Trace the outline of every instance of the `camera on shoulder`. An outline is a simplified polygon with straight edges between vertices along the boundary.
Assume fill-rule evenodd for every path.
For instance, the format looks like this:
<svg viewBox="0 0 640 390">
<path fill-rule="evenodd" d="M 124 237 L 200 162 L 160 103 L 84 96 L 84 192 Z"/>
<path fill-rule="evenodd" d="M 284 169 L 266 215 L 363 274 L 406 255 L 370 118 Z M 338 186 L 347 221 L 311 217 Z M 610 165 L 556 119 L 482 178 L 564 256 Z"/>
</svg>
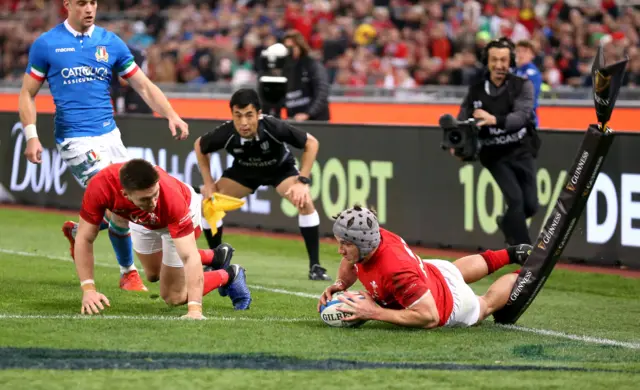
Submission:
<svg viewBox="0 0 640 390">
<path fill-rule="evenodd" d="M 454 156 L 461 157 L 463 161 L 475 161 L 478 157 L 481 147 L 481 143 L 479 139 L 479 128 L 473 118 L 468 119 L 464 121 L 459 121 L 450 114 L 445 114 L 440 117 L 439 122 L 440 126 L 443 130 L 443 139 L 441 143 L 441 149 L 446 150 L 454 149 Z"/>
<path fill-rule="evenodd" d="M 289 54 L 288 50 L 282 43 L 276 43 L 263 50 L 259 59 L 260 63 L 260 69 L 258 81 L 258 90 L 261 100 L 268 105 L 281 105 L 287 91 L 287 87 L 288 79 L 282 74 Z"/>
</svg>

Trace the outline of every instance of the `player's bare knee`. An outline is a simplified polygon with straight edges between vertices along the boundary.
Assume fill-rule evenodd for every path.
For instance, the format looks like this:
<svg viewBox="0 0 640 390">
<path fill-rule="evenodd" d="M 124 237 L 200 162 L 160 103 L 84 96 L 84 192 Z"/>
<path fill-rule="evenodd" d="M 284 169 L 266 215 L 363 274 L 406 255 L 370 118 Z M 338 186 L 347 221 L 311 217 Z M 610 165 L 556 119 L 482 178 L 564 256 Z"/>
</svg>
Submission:
<svg viewBox="0 0 640 390">
<path fill-rule="evenodd" d="M 239 198 L 243 198 L 251 194 L 251 189 L 250 189 L 235 181 L 224 177 L 222 177 L 216 181 L 216 191 L 220 194 L 234 197 Z"/>
<path fill-rule="evenodd" d="M 162 298 L 167 305 L 170 306 L 179 306 L 185 304 L 186 302 L 187 297 L 186 292 L 182 293 L 169 292 L 167 293 L 163 293 L 161 294 Z"/>
<path fill-rule="evenodd" d="M 486 319 L 491 313 L 489 305 L 487 301 L 484 296 L 479 296 L 478 299 L 480 306 L 480 311 L 479 315 L 478 322 L 480 322 Z"/>
<path fill-rule="evenodd" d="M 147 280 L 152 283 L 155 283 L 159 281 L 160 279 L 159 275 L 157 274 L 153 274 L 147 273 L 145 272 Z"/>
<path fill-rule="evenodd" d="M 232 191 L 229 191 L 225 186 L 221 186 L 218 184 L 216 184 L 216 192 L 219 194 L 230 196 L 234 196 L 232 194 Z"/>
</svg>

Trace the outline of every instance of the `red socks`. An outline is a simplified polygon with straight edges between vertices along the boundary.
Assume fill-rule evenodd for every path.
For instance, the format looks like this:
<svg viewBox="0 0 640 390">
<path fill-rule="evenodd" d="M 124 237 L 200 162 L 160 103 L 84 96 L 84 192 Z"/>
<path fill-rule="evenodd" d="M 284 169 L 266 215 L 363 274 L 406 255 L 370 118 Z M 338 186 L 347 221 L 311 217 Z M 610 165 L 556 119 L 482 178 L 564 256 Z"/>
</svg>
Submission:
<svg viewBox="0 0 640 390">
<path fill-rule="evenodd" d="M 509 257 L 507 250 L 503 249 L 504 250 L 494 251 L 488 250 L 481 254 L 487 264 L 488 268 L 488 274 L 491 274 L 503 267 L 510 264 Z"/>
<path fill-rule="evenodd" d="M 200 255 L 201 259 L 201 263 L 204 265 L 209 265 L 213 262 L 214 256 L 214 251 L 209 249 L 205 250 L 206 249 L 199 249 L 198 251 Z"/>
<path fill-rule="evenodd" d="M 229 280 L 229 275 L 226 270 L 218 270 L 214 271 L 204 272 L 204 281 L 203 296 L 216 289 L 226 284 Z"/>
<path fill-rule="evenodd" d="M 225 270 L 217 270 L 215 271 L 204 272 L 204 277 L 203 296 L 220 287 L 228 283 L 229 279 L 229 273 Z M 201 263 L 204 265 L 211 265 L 214 259 L 214 251 L 209 249 L 198 249 L 201 259 Z"/>
</svg>

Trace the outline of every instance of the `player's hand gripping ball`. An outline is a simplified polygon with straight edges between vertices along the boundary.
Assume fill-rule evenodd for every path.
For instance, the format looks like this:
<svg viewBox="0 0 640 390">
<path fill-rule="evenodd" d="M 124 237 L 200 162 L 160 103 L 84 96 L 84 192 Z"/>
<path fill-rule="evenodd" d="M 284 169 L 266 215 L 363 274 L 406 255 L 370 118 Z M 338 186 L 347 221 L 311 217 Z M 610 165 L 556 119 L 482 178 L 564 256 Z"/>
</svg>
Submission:
<svg viewBox="0 0 640 390">
<path fill-rule="evenodd" d="M 342 292 L 335 292 L 332 296 L 330 301 L 320 307 L 320 317 L 326 324 L 332 327 L 347 327 L 352 328 L 359 327 L 368 321 L 364 320 L 346 321 L 342 319 L 350 316 L 350 314 L 339 311 L 338 308 L 343 308 L 348 307 L 348 305 L 339 300 L 338 296 L 345 294 Z M 354 293 L 358 299 L 365 299 L 365 297 L 357 293 Z"/>
</svg>

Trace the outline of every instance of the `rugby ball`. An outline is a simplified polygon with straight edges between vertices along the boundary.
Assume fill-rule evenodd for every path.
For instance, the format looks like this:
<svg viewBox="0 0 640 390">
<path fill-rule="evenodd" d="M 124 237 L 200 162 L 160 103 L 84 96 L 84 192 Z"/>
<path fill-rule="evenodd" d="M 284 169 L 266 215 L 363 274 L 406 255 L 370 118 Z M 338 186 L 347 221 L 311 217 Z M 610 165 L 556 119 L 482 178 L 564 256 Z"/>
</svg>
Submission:
<svg viewBox="0 0 640 390">
<path fill-rule="evenodd" d="M 367 320 L 346 321 L 342 319 L 350 315 L 336 309 L 340 308 L 349 306 L 337 298 L 345 293 L 342 292 L 338 292 L 333 294 L 332 298 L 326 305 L 322 305 L 320 309 L 320 316 L 323 322 L 332 327 L 353 328 L 358 327 L 364 324 Z M 366 299 L 361 294 L 355 293 L 358 299 Z"/>
</svg>

